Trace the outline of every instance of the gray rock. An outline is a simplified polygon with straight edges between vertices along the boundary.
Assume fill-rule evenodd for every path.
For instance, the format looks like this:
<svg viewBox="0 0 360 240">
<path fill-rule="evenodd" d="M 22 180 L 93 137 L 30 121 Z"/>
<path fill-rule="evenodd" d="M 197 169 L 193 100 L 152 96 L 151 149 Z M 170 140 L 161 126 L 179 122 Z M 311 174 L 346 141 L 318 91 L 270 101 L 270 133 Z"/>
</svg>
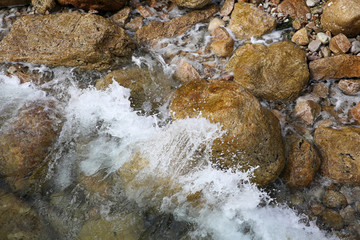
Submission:
<svg viewBox="0 0 360 240">
<path fill-rule="evenodd" d="M 358 40 L 352 42 L 351 50 L 351 53 L 358 54 L 360 51 L 360 41 L 356 41 Z"/>
<path fill-rule="evenodd" d="M 309 43 L 308 48 L 311 52 L 314 52 L 318 51 L 322 43 L 320 42 L 322 41 L 317 40 L 313 40 Z"/>
</svg>

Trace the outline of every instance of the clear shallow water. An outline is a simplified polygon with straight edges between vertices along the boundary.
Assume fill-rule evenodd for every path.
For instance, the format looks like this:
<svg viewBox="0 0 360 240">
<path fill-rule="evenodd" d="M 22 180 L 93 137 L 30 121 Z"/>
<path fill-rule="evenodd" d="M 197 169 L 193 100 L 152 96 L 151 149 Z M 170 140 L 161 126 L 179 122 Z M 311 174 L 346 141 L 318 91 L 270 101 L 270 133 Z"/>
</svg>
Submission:
<svg viewBox="0 0 360 240">
<path fill-rule="evenodd" d="M 87 221 L 92 219 L 91 210 L 97 208 L 101 217 L 110 221 L 114 216 L 133 213 L 137 216 L 138 222 L 153 223 L 146 220 L 148 211 L 154 211 L 155 216 L 172 215 L 176 221 L 190 226 L 181 237 L 197 239 L 332 239 L 318 229 L 313 222 L 308 222 L 304 216 L 299 216 L 288 207 L 276 204 L 267 193 L 249 182 L 248 173 L 215 170 L 209 162 L 209 157 L 212 141 L 222 135 L 221 126 L 209 123 L 205 118 L 187 119 L 173 122 L 153 116 L 144 116 L 133 110 L 129 100 L 130 90 L 113 83 L 106 91 L 98 91 L 91 86 L 99 75 L 78 75 L 72 69 L 58 68 L 54 69 L 41 68 L 37 69 L 54 75 L 53 81 L 40 85 L 28 83 L 20 84 L 18 78 L 5 76 L 3 70 L 0 74 L 0 100 L 1 132 L 22 106 L 30 102 L 39 100 L 54 101 L 62 116 L 63 126 L 58 138 L 49 156 L 50 166 L 44 186 L 46 190 L 44 195 L 35 194 L 33 205 L 50 224 L 54 225 L 62 239 L 74 239 Z M 87 186 L 81 179 L 95 174 L 103 174 L 95 183 L 108 182 L 106 194 L 102 193 L 102 188 L 95 190 Z M 166 236 L 160 232 L 148 233 L 145 227 L 137 229 L 139 236 Z M 63 227 L 56 227 L 57 218 L 62 218 Z M 164 116 L 170 116 L 165 111 Z M 180 231 L 176 228 L 170 231 Z"/>
</svg>

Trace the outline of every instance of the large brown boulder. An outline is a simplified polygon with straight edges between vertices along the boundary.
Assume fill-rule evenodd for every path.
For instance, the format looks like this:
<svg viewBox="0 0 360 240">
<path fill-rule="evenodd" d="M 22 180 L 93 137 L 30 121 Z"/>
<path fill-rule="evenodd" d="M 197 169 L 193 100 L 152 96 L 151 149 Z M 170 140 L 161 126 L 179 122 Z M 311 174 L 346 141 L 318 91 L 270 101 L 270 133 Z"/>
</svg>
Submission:
<svg viewBox="0 0 360 240">
<path fill-rule="evenodd" d="M 349 37 L 354 37 L 360 33 L 360 0 L 328 0 L 324 5 L 323 9 L 323 13 L 321 16 L 321 23 L 324 29 L 330 31 L 334 35 L 338 35 L 336 34 L 342 33 Z"/>
<path fill-rule="evenodd" d="M 153 21 L 146 26 L 139 29 L 136 33 L 135 37 L 137 42 L 141 44 L 156 44 L 158 40 L 161 40 L 165 38 L 170 38 L 178 36 L 184 33 L 197 23 L 209 21 L 212 16 L 220 10 L 216 5 L 212 5 L 201 10 L 195 10 L 183 16 L 178 17 L 166 22 L 161 22 Z"/>
<path fill-rule="evenodd" d="M 212 147 L 212 161 L 222 168 L 238 168 L 242 170 L 246 170 L 252 167 L 258 167 L 254 172 L 254 176 L 253 181 L 261 185 L 265 185 L 274 181 L 283 169 L 285 161 L 281 132 L 279 123 L 276 117 L 268 110 L 262 107 L 258 100 L 239 84 L 231 81 L 213 80 L 209 82 L 202 80 L 197 80 L 185 84 L 177 90 L 171 100 L 170 109 L 172 114 L 173 120 L 198 117 L 200 115 L 208 119 L 213 123 L 218 123 L 222 125 L 222 129 L 228 131 L 219 139 L 215 140 Z"/>
<path fill-rule="evenodd" d="M 231 15 L 231 19 L 229 27 L 238 39 L 248 39 L 252 37 L 260 37 L 265 34 L 270 32 L 276 28 L 276 22 L 275 18 L 269 15 L 263 11 L 259 9 L 254 5 L 249 3 L 245 3 L 240 1 L 240 2 L 236 3 L 233 11 Z"/>
<path fill-rule="evenodd" d="M 359 56 L 344 54 L 339 55 L 320 59 L 312 61 L 309 64 L 310 73 L 313 80 L 323 80 L 335 78 L 353 78 L 360 77 L 360 58 Z"/>
<path fill-rule="evenodd" d="M 24 16 L 15 22 L 10 32 L 0 43 L 0 61 L 30 62 L 40 64 L 46 64 L 56 66 L 75 66 L 81 68 L 101 70 L 105 70 L 119 63 L 122 63 L 130 57 L 135 46 L 130 38 L 123 29 L 118 26 L 112 21 L 94 14 L 66 13 L 58 13 L 44 16 L 32 15 Z"/>
<path fill-rule="evenodd" d="M 11 188 L 16 191 L 26 190 L 27 185 L 33 181 L 38 180 L 31 177 L 37 177 L 46 165 L 45 159 L 51 149 L 50 148 L 56 139 L 60 124 L 59 116 L 53 103 L 35 102 L 20 109 L 18 115 L 10 122 L 2 126 L 0 138 L 0 174 L 5 177 Z"/>
<path fill-rule="evenodd" d="M 318 170 L 320 166 L 321 161 L 317 151 L 310 142 L 307 141 L 294 135 L 287 139 L 288 145 L 288 150 L 287 163 L 284 170 L 283 178 L 288 185 L 293 188 L 301 188 L 310 186 L 310 185 L 314 179 L 315 175 Z"/>
<path fill-rule="evenodd" d="M 359 146 L 360 140 L 360 129 L 355 127 L 348 127 L 341 129 L 322 128 L 316 129 L 314 137 L 315 143 L 320 151 L 322 158 L 321 171 L 322 175 L 328 177 L 341 183 L 350 184 L 360 184 L 360 150 Z"/>
<path fill-rule="evenodd" d="M 64 5 L 72 5 L 78 8 L 87 9 L 92 9 L 106 11 L 117 11 L 121 9 L 127 2 L 127 0 L 57 0 L 59 4 Z"/>
<path fill-rule="evenodd" d="M 170 0 L 175 3 L 179 6 L 190 8 L 201 8 L 210 3 L 212 1 L 210 0 Z"/>
<path fill-rule="evenodd" d="M 268 47 L 260 44 L 247 44 L 239 48 L 234 54 L 227 64 L 226 69 L 230 72 L 234 72 L 234 80 L 239 83 L 257 97 L 269 100 L 278 100 L 291 101 L 298 97 L 301 91 L 307 83 L 309 79 L 309 74 L 305 52 L 294 44 L 290 42 L 283 42 L 273 44 Z"/>
<path fill-rule="evenodd" d="M 8 6 L 17 5 L 28 4 L 32 1 L 30 0 L 2 0 L 0 3 L 0 7 L 4 7 Z"/>
</svg>

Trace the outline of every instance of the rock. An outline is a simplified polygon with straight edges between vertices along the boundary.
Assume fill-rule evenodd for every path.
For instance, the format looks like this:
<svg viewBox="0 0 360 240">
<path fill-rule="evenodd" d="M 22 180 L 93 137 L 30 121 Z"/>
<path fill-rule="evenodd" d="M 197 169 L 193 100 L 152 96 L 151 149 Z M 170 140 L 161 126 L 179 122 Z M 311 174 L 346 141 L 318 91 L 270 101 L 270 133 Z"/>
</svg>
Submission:
<svg viewBox="0 0 360 240">
<path fill-rule="evenodd" d="M 303 101 L 298 101 L 295 107 L 295 116 L 299 117 L 302 121 L 309 125 L 314 123 L 314 122 L 319 115 L 321 110 L 321 106 L 317 103 L 311 100 L 307 100 Z"/>
<path fill-rule="evenodd" d="M 272 182 L 278 177 L 284 166 L 285 161 L 280 126 L 277 118 L 268 110 L 262 107 L 258 100 L 238 84 L 232 81 L 212 80 L 208 82 L 204 80 L 198 80 L 184 84 L 176 91 L 171 100 L 170 109 L 174 120 L 180 119 L 198 117 L 200 113 L 202 117 L 209 119 L 213 123 L 218 123 L 222 125 L 222 129 L 227 131 L 221 138 L 214 141 L 212 148 L 212 161 L 220 167 L 224 168 L 235 167 L 245 171 L 251 167 L 259 166 L 254 172 L 254 178 L 251 180 L 262 186 Z"/>
<path fill-rule="evenodd" d="M 189 8 L 201 8 L 205 6 L 211 2 L 211 0 L 170 0 L 175 3 L 179 6 Z"/>
<path fill-rule="evenodd" d="M 21 5 L 30 4 L 31 2 L 31 0 L 2 0 L 0 3 L 0 7 L 4 7 L 16 5 Z"/>
<path fill-rule="evenodd" d="M 124 8 L 118 12 L 112 15 L 110 18 L 112 20 L 116 23 L 121 27 L 124 27 L 126 23 L 127 23 L 131 12 L 131 8 L 130 7 L 126 7 Z"/>
<path fill-rule="evenodd" d="M 226 16 L 230 15 L 234 8 L 235 0 L 225 0 L 225 1 L 220 11 L 220 16 Z"/>
<path fill-rule="evenodd" d="M 238 82 L 244 87 L 248 89 L 251 93 L 257 97 L 269 100 L 276 100 L 291 101 L 298 97 L 301 91 L 308 81 L 309 77 L 305 52 L 294 44 L 290 42 L 283 42 L 273 44 L 268 47 L 261 45 L 255 45 L 247 44 L 237 49 L 225 68 L 229 72 L 234 71 L 234 80 Z"/>
<path fill-rule="evenodd" d="M 209 20 L 214 14 L 218 12 L 218 8 L 216 5 L 212 5 L 202 10 L 195 10 L 183 16 L 175 18 L 169 21 L 165 22 L 161 22 L 153 21 L 149 24 L 141 28 L 136 32 L 135 37 L 139 44 L 152 45 L 156 44 L 158 40 L 161 40 L 165 38 L 170 38 L 178 36 L 184 33 L 197 23 L 201 22 L 205 22 Z"/>
<path fill-rule="evenodd" d="M 209 24 L 208 29 L 208 30 L 210 33 L 214 30 L 219 27 L 225 26 L 225 22 L 221 19 L 217 17 L 213 19 L 212 19 Z"/>
<path fill-rule="evenodd" d="M 85 223 L 80 230 L 77 239 L 82 240 L 103 239 L 114 240 L 119 239 L 134 240 L 139 239 L 144 227 L 144 224 L 142 220 L 142 216 L 133 213 L 125 214 L 127 213 L 122 213 L 112 216 L 112 215 L 97 219 L 91 219 L 85 222 Z"/>
<path fill-rule="evenodd" d="M 330 49 L 326 46 L 325 47 L 321 47 L 321 52 L 324 57 L 328 57 L 332 54 L 331 53 Z"/>
<path fill-rule="evenodd" d="M 99 90 L 103 90 L 107 88 L 114 81 L 115 81 L 124 87 L 131 89 L 131 95 L 130 99 L 131 103 L 131 106 L 137 110 L 143 110 L 146 112 L 152 112 L 158 107 L 166 102 L 171 94 L 176 83 L 172 81 L 167 77 L 160 71 L 157 72 L 144 69 L 136 68 L 129 68 L 131 69 L 116 70 L 106 75 L 104 79 L 98 80 L 95 87 Z"/>
<path fill-rule="evenodd" d="M 213 53 L 217 56 L 222 57 L 228 57 L 232 55 L 234 46 L 234 40 L 230 37 L 222 40 L 218 40 L 211 43 L 210 48 Z"/>
<path fill-rule="evenodd" d="M 231 36 L 228 32 L 224 27 L 219 27 L 215 29 L 211 32 L 211 36 L 213 41 L 222 40 L 229 38 L 231 38 Z"/>
<path fill-rule="evenodd" d="M 57 138 L 57 134 L 61 125 L 57 111 L 54 105 L 55 103 L 34 102 L 20 109 L 16 119 L 1 128 L 0 143 L 0 172 L 2 176 L 6 177 L 7 182 L 13 190 L 22 192 L 34 180 L 40 181 L 41 179 L 32 178 L 46 169 L 45 159 L 49 152 L 52 145 Z"/>
<path fill-rule="evenodd" d="M 320 204 L 314 204 L 310 206 L 310 209 L 312 213 L 316 216 L 320 215 L 323 211 L 324 210 L 324 206 Z"/>
<path fill-rule="evenodd" d="M 54 66 L 73 66 L 87 69 L 106 70 L 117 64 L 129 59 L 135 46 L 130 38 L 125 31 L 110 20 L 94 14 L 66 13 L 58 13 L 44 16 L 30 15 L 22 17 L 16 21 L 12 27 L 10 32 L 0 43 L 0 61 L 29 62 L 39 64 L 46 64 Z"/>
<path fill-rule="evenodd" d="M 129 22 L 125 25 L 125 29 L 133 31 L 136 31 L 142 27 L 144 18 L 141 16 L 137 16 L 139 17 L 136 17 Z"/>
<path fill-rule="evenodd" d="M 329 46 L 330 50 L 336 54 L 343 54 L 347 52 L 350 49 L 351 45 L 350 41 L 348 39 L 344 34 L 340 33 L 332 38 L 330 41 Z"/>
<path fill-rule="evenodd" d="M 2 239 L 20 239 L 24 240 L 43 239 L 56 239 L 56 237 L 51 235 L 51 228 L 40 219 L 38 215 L 30 205 L 23 201 L 17 198 L 13 194 L 2 194 L 0 197 L 0 235 Z"/>
<path fill-rule="evenodd" d="M 175 70 L 174 77 L 180 81 L 183 82 L 188 82 L 194 80 L 201 79 L 201 77 L 198 71 L 187 61 L 183 59 L 181 59 L 177 61 L 176 66 L 177 66 Z"/>
<path fill-rule="evenodd" d="M 350 118 L 355 121 L 353 122 L 358 125 L 360 125 L 360 100 L 359 103 L 353 108 L 349 111 Z"/>
<path fill-rule="evenodd" d="M 336 230 L 339 230 L 343 228 L 344 224 L 340 214 L 337 212 L 331 209 L 325 209 L 322 215 L 322 220 L 327 228 L 332 228 Z"/>
<path fill-rule="evenodd" d="M 337 78 L 353 78 L 360 77 L 360 57 L 352 55 L 344 54 L 339 55 L 320 59 L 312 61 L 309 64 L 310 74 L 312 79 L 317 81 L 318 80 L 323 80 Z"/>
<path fill-rule="evenodd" d="M 329 88 L 325 83 L 321 82 L 313 86 L 312 94 L 320 98 L 327 98 L 329 94 Z"/>
<path fill-rule="evenodd" d="M 252 37 L 260 37 L 265 34 L 270 32 L 276 28 L 276 22 L 275 18 L 269 15 L 252 4 L 241 2 L 235 3 L 235 7 L 231 15 L 231 19 L 229 25 L 230 29 L 238 39 L 249 39 Z"/>
<path fill-rule="evenodd" d="M 321 1 L 319 0 L 306 0 L 306 5 L 309 7 L 313 7 Z"/>
<path fill-rule="evenodd" d="M 302 45 L 304 46 L 309 44 L 309 39 L 308 34 L 306 28 L 302 28 L 296 32 L 293 36 L 291 40 L 298 45 Z"/>
<path fill-rule="evenodd" d="M 351 53 L 358 54 L 360 51 L 360 41 L 355 40 L 355 41 L 352 42 L 351 51 Z"/>
<path fill-rule="evenodd" d="M 344 79 L 339 81 L 338 86 L 345 94 L 350 95 L 355 95 L 359 93 L 360 91 L 360 79 L 354 80 L 356 79 Z"/>
<path fill-rule="evenodd" d="M 321 41 L 317 40 L 313 40 L 309 43 L 308 48 L 311 52 L 316 52 L 320 49 L 321 43 L 322 45 Z"/>
<path fill-rule="evenodd" d="M 340 183 L 351 184 L 360 184 L 360 151 L 358 144 L 360 141 L 360 128 L 348 127 L 341 129 L 322 128 L 321 127 L 315 130 L 314 141 L 320 152 L 322 157 L 321 174 Z"/>
<path fill-rule="evenodd" d="M 321 17 L 321 23 L 324 29 L 331 32 L 334 35 L 341 33 L 345 34 L 348 37 L 354 37 L 360 33 L 360 20 L 359 22 L 360 14 L 360 2 L 357 0 L 328 0 L 324 5 L 323 9 L 323 13 Z"/>
<path fill-rule="evenodd" d="M 57 0 L 59 4 L 64 5 L 72 5 L 77 8 L 87 9 L 85 10 L 91 9 L 105 11 L 119 11 L 127 2 L 127 0 L 110 0 L 112 1 L 106 0 Z"/>
<path fill-rule="evenodd" d="M 54 0 L 32 0 L 31 2 L 34 7 L 38 13 L 43 14 L 51 12 L 56 6 L 56 1 Z"/>
<path fill-rule="evenodd" d="M 345 225 L 349 225 L 357 221 L 356 219 L 357 219 L 355 210 L 350 206 L 348 206 L 343 209 L 340 210 L 340 214 L 343 220 Z"/>
<path fill-rule="evenodd" d="M 319 40 L 322 44 L 326 44 L 329 43 L 330 37 L 330 36 L 325 33 L 321 32 L 319 32 L 318 34 L 317 32 L 316 39 L 317 40 Z"/>
<path fill-rule="evenodd" d="M 21 65 L 11 65 L 6 71 L 6 75 L 9 76 L 15 76 L 19 78 L 21 84 L 28 82 L 31 82 L 37 84 L 42 84 L 51 80 L 53 79 L 49 76 L 44 75 L 46 74 L 42 74 L 37 70 L 30 71 L 28 67 L 25 67 Z"/>
<path fill-rule="evenodd" d="M 142 17 L 147 18 L 153 16 L 154 16 L 155 12 L 150 8 L 149 7 L 140 5 L 140 6 L 137 7 L 137 9 Z"/>
<path fill-rule="evenodd" d="M 343 208 L 347 205 L 347 201 L 345 197 L 342 193 L 332 190 L 328 190 L 323 197 L 323 201 L 322 199 L 324 205 L 329 208 Z"/>
<path fill-rule="evenodd" d="M 321 161 L 319 157 L 318 153 L 311 143 L 301 138 L 297 137 L 294 135 L 288 138 L 289 146 L 288 160 L 284 170 L 283 178 L 290 188 L 300 188 L 309 187 L 314 179 L 316 173 L 320 166 Z"/>
<path fill-rule="evenodd" d="M 307 20 L 306 14 L 310 13 L 310 9 L 309 8 L 306 4 L 305 0 L 285 0 L 281 2 L 278 7 L 278 12 L 285 14 L 283 15 L 288 15 L 293 18 L 299 19 L 302 22 L 306 22 Z"/>
</svg>

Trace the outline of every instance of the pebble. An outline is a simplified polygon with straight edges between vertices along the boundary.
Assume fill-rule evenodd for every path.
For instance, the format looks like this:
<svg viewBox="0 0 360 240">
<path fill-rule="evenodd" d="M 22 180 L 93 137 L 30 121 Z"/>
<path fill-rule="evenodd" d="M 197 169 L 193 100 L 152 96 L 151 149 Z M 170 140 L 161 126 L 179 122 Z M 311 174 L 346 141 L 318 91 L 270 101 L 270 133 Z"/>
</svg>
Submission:
<svg viewBox="0 0 360 240">
<path fill-rule="evenodd" d="M 313 40 L 309 43 L 308 48 L 311 52 L 314 52 L 318 51 L 322 43 L 320 42 L 322 41 L 317 40 Z"/>
<path fill-rule="evenodd" d="M 214 19 L 210 21 L 208 28 L 208 31 L 211 32 L 217 28 L 223 26 L 225 26 L 225 22 L 221 19 L 217 17 L 215 18 Z"/>
<path fill-rule="evenodd" d="M 321 51 L 324 57 L 329 57 L 331 55 L 331 51 L 330 51 L 329 47 L 325 46 L 326 47 L 323 47 L 322 46 Z"/>
<path fill-rule="evenodd" d="M 311 19 L 312 18 L 312 14 L 310 13 L 306 13 L 306 17 L 307 19 Z"/>
<path fill-rule="evenodd" d="M 321 1 L 319 0 L 306 0 L 306 5 L 309 7 L 313 7 Z"/>
<path fill-rule="evenodd" d="M 355 40 L 355 41 L 352 42 L 351 51 L 351 53 L 356 54 L 358 54 L 360 51 L 360 41 Z"/>
<path fill-rule="evenodd" d="M 330 36 L 325 33 L 321 32 L 319 32 L 318 34 L 317 32 L 316 39 L 317 40 L 318 40 L 323 44 L 327 44 L 329 42 L 330 38 Z"/>
</svg>

